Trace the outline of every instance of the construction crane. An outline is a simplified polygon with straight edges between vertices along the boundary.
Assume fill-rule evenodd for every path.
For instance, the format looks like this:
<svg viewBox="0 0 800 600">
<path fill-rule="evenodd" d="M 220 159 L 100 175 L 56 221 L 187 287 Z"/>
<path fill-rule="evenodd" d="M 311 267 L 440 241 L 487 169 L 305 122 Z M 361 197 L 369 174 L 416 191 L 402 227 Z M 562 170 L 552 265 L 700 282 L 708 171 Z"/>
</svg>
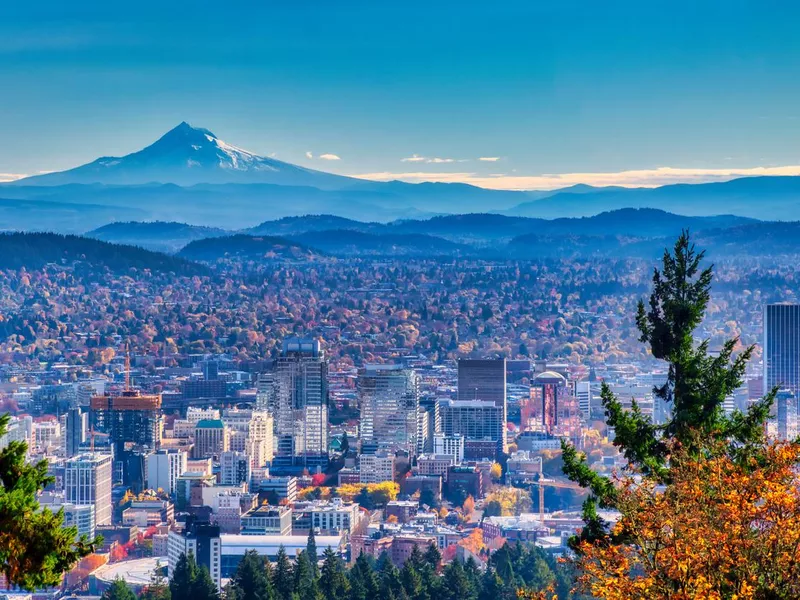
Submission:
<svg viewBox="0 0 800 600">
<path fill-rule="evenodd" d="M 130 374 L 131 370 L 130 363 L 130 359 L 129 344 L 130 343 L 126 342 L 125 351 L 124 376 L 125 376 L 124 385 L 124 391 L 129 393 L 130 389 Z"/>
<path fill-rule="evenodd" d="M 585 489 L 575 482 L 567 481 L 560 481 L 552 479 L 541 478 L 535 483 L 538 485 L 539 497 L 539 516 L 542 523 L 544 522 L 544 490 L 545 486 L 553 488 L 564 489 L 569 489 L 579 491 Z"/>
</svg>

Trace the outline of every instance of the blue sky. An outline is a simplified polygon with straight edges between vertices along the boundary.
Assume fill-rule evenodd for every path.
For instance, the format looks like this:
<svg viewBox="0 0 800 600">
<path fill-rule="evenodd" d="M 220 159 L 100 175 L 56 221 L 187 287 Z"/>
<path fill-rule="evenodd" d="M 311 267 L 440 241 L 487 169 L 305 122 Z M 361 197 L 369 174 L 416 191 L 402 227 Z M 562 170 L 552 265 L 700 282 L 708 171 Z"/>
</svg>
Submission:
<svg viewBox="0 0 800 600">
<path fill-rule="evenodd" d="M 715 179 L 753 172 L 800 172 L 800 6 L 792 2 L 720 0 L 716 2 L 521 0 L 501 2 L 303 0 L 244 2 L 42 2 L 5 2 L 0 8 L 0 174 L 13 175 L 68 168 L 104 155 L 121 155 L 140 148 L 183 120 L 209 129 L 230 143 L 299 164 L 346 174 L 411 180 L 468 181 L 493 187 L 549 187 L 576 182 L 638 184 Z M 323 154 L 336 155 L 340 160 L 321 160 Z"/>
</svg>

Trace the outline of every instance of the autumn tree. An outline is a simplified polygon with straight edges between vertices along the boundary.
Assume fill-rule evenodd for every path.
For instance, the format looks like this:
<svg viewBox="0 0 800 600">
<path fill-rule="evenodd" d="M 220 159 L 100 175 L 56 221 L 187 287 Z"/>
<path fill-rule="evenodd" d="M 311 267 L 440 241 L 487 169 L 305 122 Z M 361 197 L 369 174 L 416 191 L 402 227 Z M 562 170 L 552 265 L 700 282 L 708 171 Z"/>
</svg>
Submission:
<svg viewBox="0 0 800 600">
<path fill-rule="evenodd" d="M 788 600 L 800 597 L 800 563 L 797 559 L 797 550 L 800 545 L 800 490 L 797 484 L 797 465 L 800 461 L 800 444 L 793 442 L 768 442 L 762 455 L 739 460 L 720 442 L 706 447 L 707 455 L 700 457 L 691 452 L 691 446 L 675 447 L 676 466 L 670 471 L 671 481 L 662 491 L 659 477 L 650 474 L 642 479 L 629 475 L 619 480 L 617 499 L 622 515 L 611 534 L 631 541 L 625 544 L 595 544 L 585 541 L 580 545 L 580 585 L 595 598 L 624 598 L 632 600 L 687 600 L 691 599 Z"/>
<path fill-rule="evenodd" d="M 608 424 L 615 432 L 614 445 L 622 452 L 631 468 L 663 484 L 670 481 L 676 458 L 672 454 L 675 444 L 687 450 L 685 456 L 698 456 L 710 443 L 724 442 L 732 454 L 742 457 L 756 450 L 763 435 L 763 424 L 769 414 L 774 393 L 756 403 L 746 412 L 726 416 L 722 408 L 724 400 L 741 385 L 746 365 L 753 351 L 752 345 L 734 356 L 739 339 L 726 340 L 717 353 L 710 354 L 707 339 L 696 344 L 694 333 L 702 321 L 709 301 L 713 270 L 711 266 L 703 268 L 704 252 L 695 250 L 686 231 L 677 240 L 672 251 L 664 251 L 661 268 L 654 270 L 652 291 L 648 304 L 639 301 L 636 322 L 641 342 L 647 344 L 653 357 L 668 364 L 666 383 L 653 389 L 654 396 L 670 408 L 671 416 L 664 424 L 655 424 L 634 401 L 628 411 L 604 382 L 600 392 Z M 584 454 L 568 443 L 562 442 L 564 471 L 569 478 L 590 489 L 590 495 L 583 505 L 585 525 L 580 536 L 572 540 L 573 548 L 581 548 L 581 541 L 604 543 L 626 541 L 609 530 L 608 524 L 598 515 L 597 508 L 614 509 L 619 507 L 618 492 L 614 482 L 591 469 Z"/>
</svg>

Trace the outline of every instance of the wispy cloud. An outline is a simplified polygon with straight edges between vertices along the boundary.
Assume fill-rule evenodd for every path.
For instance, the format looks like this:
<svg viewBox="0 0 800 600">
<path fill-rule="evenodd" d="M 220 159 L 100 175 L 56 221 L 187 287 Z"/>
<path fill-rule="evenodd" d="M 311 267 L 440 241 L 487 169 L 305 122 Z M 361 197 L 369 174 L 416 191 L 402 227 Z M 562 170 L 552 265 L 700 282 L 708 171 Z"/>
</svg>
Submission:
<svg viewBox="0 0 800 600">
<path fill-rule="evenodd" d="M 28 175 L 22 174 L 0 173 L 0 182 L 6 182 L 15 181 L 23 178 Z"/>
<path fill-rule="evenodd" d="M 311 159 L 313 159 L 313 154 L 309 151 L 308 150 L 305 154 L 306 158 L 310 160 Z"/>
<path fill-rule="evenodd" d="M 375 180 L 400 180 L 412 182 L 430 181 L 435 182 L 459 182 L 492 189 L 519 190 L 545 189 L 556 189 L 581 183 L 597 186 L 650 187 L 680 183 L 701 183 L 727 181 L 735 178 L 753 176 L 791 176 L 800 175 L 800 164 L 787 166 L 731 168 L 680 168 L 668 167 L 600 173 L 596 172 L 586 172 L 532 175 L 504 174 L 484 175 L 471 172 L 379 172 L 356 175 L 356 177 Z"/>
<path fill-rule="evenodd" d="M 401 162 L 425 162 L 427 159 L 424 157 L 420 156 L 416 154 L 414 154 L 410 157 L 403 158 L 402 157 Z"/>
<path fill-rule="evenodd" d="M 339 156 L 335 154 L 327 153 L 320 155 L 318 158 L 325 160 L 329 160 L 336 161 L 341 160 Z"/>
<path fill-rule="evenodd" d="M 451 158 L 442 158 L 437 157 L 426 160 L 427 163 L 438 164 L 451 163 L 455 162 L 455 160 Z"/>
<path fill-rule="evenodd" d="M 496 162 L 500 160 L 500 157 L 479 157 L 478 159 L 479 161 L 488 162 Z"/>
</svg>

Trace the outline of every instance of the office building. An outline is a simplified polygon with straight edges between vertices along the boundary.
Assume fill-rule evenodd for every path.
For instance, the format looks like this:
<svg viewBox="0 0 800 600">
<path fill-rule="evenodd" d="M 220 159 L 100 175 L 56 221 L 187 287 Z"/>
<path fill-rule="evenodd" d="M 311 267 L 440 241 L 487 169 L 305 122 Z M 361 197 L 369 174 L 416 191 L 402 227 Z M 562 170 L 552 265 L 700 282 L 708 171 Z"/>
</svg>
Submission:
<svg viewBox="0 0 800 600">
<path fill-rule="evenodd" d="M 419 384 L 416 373 L 399 365 L 368 365 L 358 371 L 358 391 L 361 416 L 360 421 L 360 432 L 362 443 L 371 444 L 379 450 L 390 452 L 402 451 L 413 455 L 417 452 L 416 440 L 418 432 Z"/>
<path fill-rule="evenodd" d="M 111 454 L 86 453 L 74 456 L 65 462 L 64 481 L 64 490 L 65 502 L 77 505 L 93 505 L 95 510 L 95 525 L 110 525 L 112 520 L 112 499 L 111 495 L 113 462 Z"/>
<path fill-rule="evenodd" d="M 190 518 L 183 529 L 171 530 L 168 535 L 168 573 L 171 578 L 178 562 L 183 555 L 193 554 L 198 565 L 207 569 L 218 589 L 221 589 L 221 551 L 220 530 L 219 526 L 198 522 Z"/>
<path fill-rule="evenodd" d="M 220 485 L 227 486 L 233 486 L 245 483 L 249 484 L 251 476 L 251 470 L 249 457 L 245 453 L 236 451 L 227 451 L 221 453 L 219 457 L 220 465 Z"/>
<path fill-rule="evenodd" d="M 278 506 L 264 505 L 251 510 L 241 516 L 241 533 L 244 535 L 291 535 L 292 529 L 292 509 L 286 506 Z"/>
<path fill-rule="evenodd" d="M 195 458 L 219 457 L 222 453 L 229 450 L 229 432 L 222 420 L 203 419 L 197 422 L 195 426 L 193 454 L 191 455 Z"/>
<path fill-rule="evenodd" d="M 281 355 L 276 364 L 276 394 L 274 411 L 277 454 L 291 458 L 291 463 L 295 465 L 326 467 L 328 458 L 328 401 L 327 362 L 318 340 L 290 339 L 284 341 Z"/>
<path fill-rule="evenodd" d="M 765 306 L 763 318 L 763 393 L 768 394 L 775 386 L 783 390 L 787 390 L 797 397 L 800 392 L 800 304 L 770 304 Z"/>
<path fill-rule="evenodd" d="M 148 454 L 146 467 L 147 475 L 147 487 L 154 490 L 160 489 L 170 495 L 174 495 L 177 490 L 177 482 L 179 477 L 187 471 L 187 452 L 177 449 L 161 449 L 149 455 Z"/>
<path fill-rule="evenodd" d="M 448 435 L 444 433 L 435 433 L 433 440 L 433 453 L 437 455 L 447 455 L 452 456 L 454 460 L 454 464 L 459 464 L 463 462 L 464 458 L 464 436 L 460 434 L 456 434 Z"/>
<path fill-rule="evenodd" d="M 498 452 L 502 451 L 506 432 L 503 407 L 497 405 L 490 401 L 474 400 L 457 400 L 441 399 L 439 403 L 439 411 L 441 416 L 442 426 L 441 432 L 447 436 L 460 435 L 464 437 L 465 448 L 464 452 L 465 458 L 495 458 Z M 474 451 L 469 451 L 470 446 Z"/>
<path fill-rule="evenodd" d="M 87 441 L 89 429 L 88 413 L 76 407 L 69 409 L 66 414 L 65 441 L 65 453 L 68 458 L 74 456 L 80 452 L 80 446 Z"/>
<path fill-rule="evenodd" d="M 507 420 L 507 398 L 506 365 L 505 359 L 497 359 L 477 360 L 463 359 L 458 361 L 458 401 L 477 401 L 490 402 L 501 409 L 501 418 L 503 425 L 502 429 L 501 450 L 506 450 L 506 437 L 505 424 Z"/>
<path fill-rule="evenodd" d="M 267 411 L 244 409 L 225 409 L 222 415 L 222 419 L 229 431 L 229 450 L 246 453 L 251 457 L 251 466 L 255 468 L 263 466 L 273 458 L 274 428 L 273 418 Z"/>
<path fill-rule="evenodd" d="M 273 476 L 262 479 L 258 482 L 258 491 L 272 504 L 276 504 L 282 500 L 285 500 L 291 504 L 297 501 L 297 478 L 288 476 L 286 477 L 277 477 Z"/>
<path fill-rule="evenodd" d="M 394 481 L 396 460 L 395 455 L 384 453 L 378 453 L 376 454 L 361 454 L 359 457 L 359 465 L 360 483 L 380 483 L 386 481 Z"/>
</svg>

